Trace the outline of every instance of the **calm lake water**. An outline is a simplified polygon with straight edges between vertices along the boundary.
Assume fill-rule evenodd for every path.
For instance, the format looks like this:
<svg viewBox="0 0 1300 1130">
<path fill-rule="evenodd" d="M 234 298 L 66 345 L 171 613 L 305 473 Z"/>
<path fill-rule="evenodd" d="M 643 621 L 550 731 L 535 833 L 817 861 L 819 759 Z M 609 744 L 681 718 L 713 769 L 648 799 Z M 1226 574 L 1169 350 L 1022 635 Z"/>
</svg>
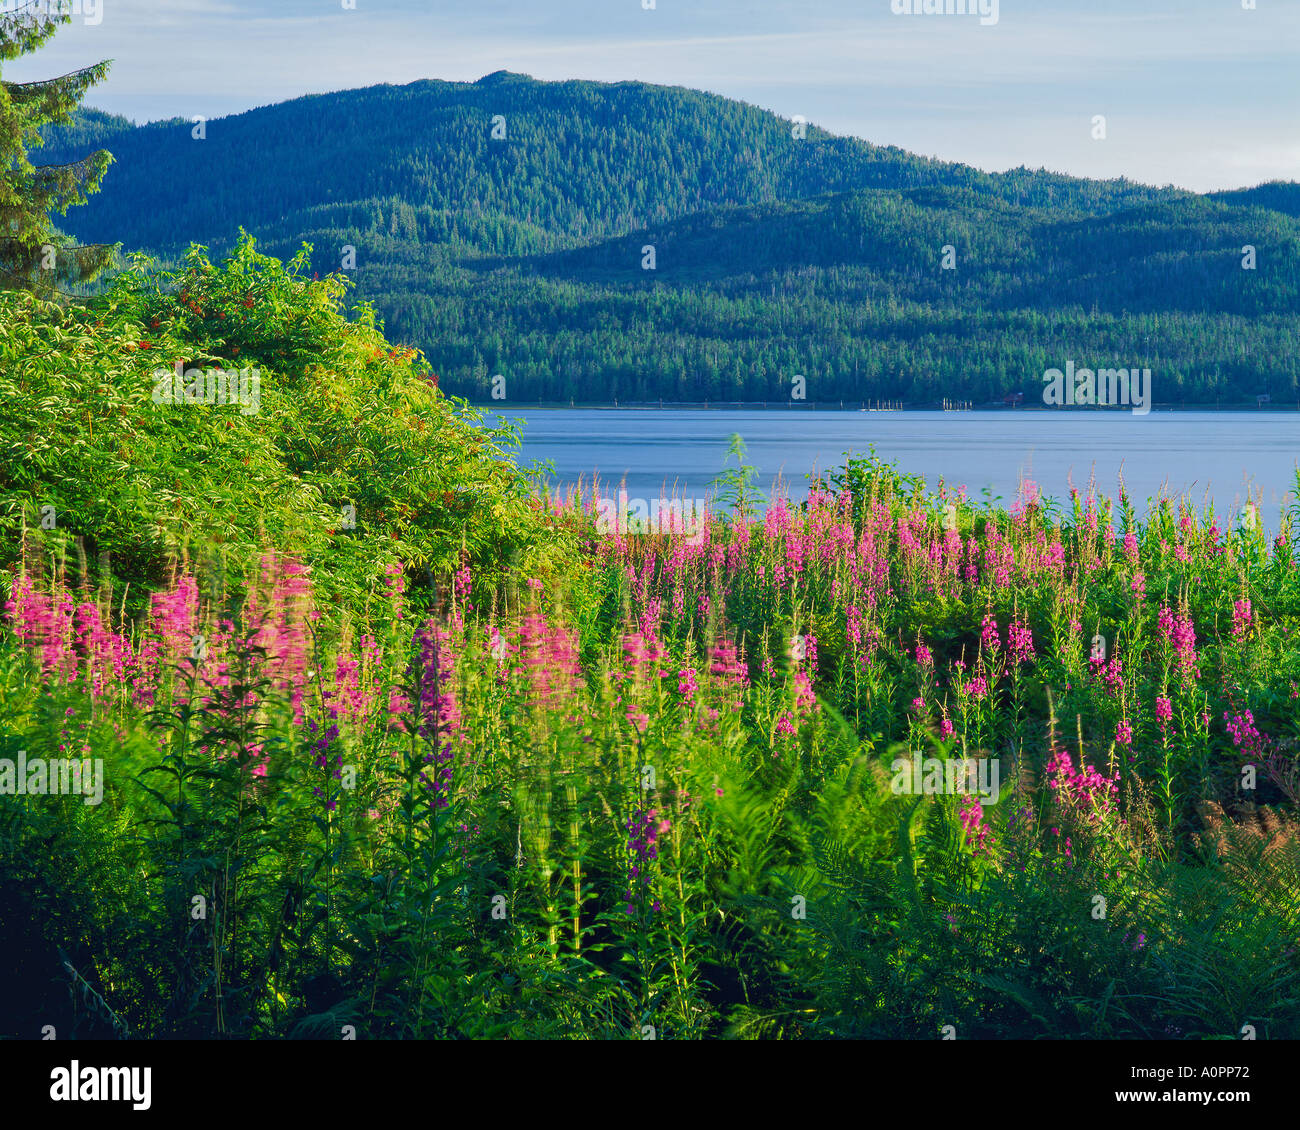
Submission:
<svg viewBox="0 0 1300 1130">
<path fill-rule="evenodd" d="M 1082 491 L 1094 476 L 1100 492 L 1116 496 L 1120 472 L 1139 512 L 1160 492 L 1186 494 L 1199 504 L 1212 497 L 1219 513 L 1236 511 L 1252 495 L 1262 506 L 1262 516 L 1272 529 L 1291 499 L 1300 444 L 1300 415 L 1289 413 L 1152 412 L 1143 417 L 1117 412 L 857 412 L 786 410 L 577 409 L 500 412 L 522 426 L 521 464 L 548 460 L 554 464 L 552 483 L 565 486 L 599 475 L 603 494 L 612 496 L 623 479 L 630 498 L 658 498 L 662 489 L 686 497 L 705 497 L 722 466 L 731 434 L 739 433 L 747 445 L 747 461 L 760 468 L 759 484 L 768 494 L 779 476 L 792 498 L 806 495 L 808 472 L 841 466 L 845 453 L 866 454 L 870 447 L 905 473 L 921 473 L 932 487 L 940 477 L 953 486 L 965 485 L 972 501 L 982 501 L 985 489 L 1010 504 L 1023 480 L 1033 480 L 1043 494 L 1068 500 L 1071 482 Z"/>
</svg>

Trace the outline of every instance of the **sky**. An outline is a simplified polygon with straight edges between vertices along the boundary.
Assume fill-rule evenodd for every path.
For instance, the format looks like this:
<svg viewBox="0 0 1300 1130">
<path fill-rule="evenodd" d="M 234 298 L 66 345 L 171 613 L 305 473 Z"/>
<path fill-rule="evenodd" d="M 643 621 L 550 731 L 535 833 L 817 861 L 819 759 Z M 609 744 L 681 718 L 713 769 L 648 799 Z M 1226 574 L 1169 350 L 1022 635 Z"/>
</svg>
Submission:
<svg viewBox="0 0 1300 1130">
<path fill-rule="evenodd" d="M 1099 178 L 1125 176 L 1140 182 L 1206 191 L 1300 178 L 1300 0 L 968 0 L 976 14 L 907 14 L 911 0 L 88 0 L 64 0 L 74 17 L 43 50 L 5 66 L 4 78 L 19 82 L 56 75 L 108 58 L 115 61 L 109 79 L 89 92 L 85 104 L 140 120 L 201 115 L 210 119 L 307 94 L 429 78 L 468 82 L 501 68 L 548 80 L 644 81 L 710 91 L 876 143 L 998 171 L 1022 165 Z M 1097 138 L 1096 116 L 1105 118 L 1105 138 Z M 19 0 L 0 0 L 1 13 Z"/>
</svg>

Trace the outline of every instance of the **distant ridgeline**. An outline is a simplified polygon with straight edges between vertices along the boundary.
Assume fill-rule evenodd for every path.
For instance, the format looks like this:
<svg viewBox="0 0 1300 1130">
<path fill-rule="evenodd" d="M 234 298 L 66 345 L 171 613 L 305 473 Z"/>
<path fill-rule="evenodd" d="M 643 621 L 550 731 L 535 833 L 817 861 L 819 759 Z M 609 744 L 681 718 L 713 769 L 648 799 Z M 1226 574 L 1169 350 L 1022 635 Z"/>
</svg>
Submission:
<svg viewBox="0 0 1300 1130">
<path fill-rule="evenodd" d="M 1043 404 L 1043 373 L 1075 364 L 1150 367 L 1154 403 L 1296 403 L 1300 366 L 1300 184 L 1280 183 L 1209 195 L 1019 169 L 996 175 L 842 137 L 719 96 L 639 83 L 542 82 L 502 71 L 472 83 L 420 82 L 307 97 L 200 125 L 181 119 L 142 126 L 94 111 L 51 133 L 41 162 L 70 160 L 99 145 L 117 158 L 99 195 L 65 221 L 73 235 L 174 256 L 194 240 L 224 252 L 243 226 L 281 257 L 310 241 L 318 272 L 346 270 L 384 318 L 389 337 L 424 349 L 448 393 L 488 403 L 635 400 L 787 400 L 801 375 L 807 400 L 1000 401 L 1023 392 L 1025 404 Z"/>
</svg>

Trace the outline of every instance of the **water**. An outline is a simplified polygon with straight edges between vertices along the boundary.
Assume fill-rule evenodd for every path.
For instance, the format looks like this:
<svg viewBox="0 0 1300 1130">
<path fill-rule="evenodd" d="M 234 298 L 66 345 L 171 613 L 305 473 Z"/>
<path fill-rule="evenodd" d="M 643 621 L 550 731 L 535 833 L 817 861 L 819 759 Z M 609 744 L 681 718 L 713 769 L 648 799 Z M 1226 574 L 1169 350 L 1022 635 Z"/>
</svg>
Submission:
<svg viewBox="0 0 1300 1130">
<path fill-rule="evenodd" d="M 1120 473 L 1139 513 L 1160 493 L 1189 496 L 1199 505 L 1212 498 L 1219 514 L 1235 516 L 1249 496 L 1261 503 L 1264 522 L 1273 529 L 1291 498 L 1300 446 L 1300 415 L 1286 413 L 1152 412 L 1144 417 L 1125 412 L 857 412 L 789 410 L 574 409 L 499 413 L 522 424 L 521 464 L 549 459 L 556 469 L 550 483 L 566 487 L 599 474 L 603 495 L 612 496 L 623 479 L 630 498 L 657 499 L 663 489 L 689 498 L 707 496 L 712 478 L 722 471 L 730 435 L 740 433 L 747 446 L 746 460 L 761 470 L 756 484 L 769 493 L 779 475 L 792 498 L 806 494 L 808 471 L 828 471 L 842 464 L 846 451 L 864 455 L 873 444 L 877 455 L 906 473 L 922 474 L 932 488 L 941 476 L 950 487 L 965 486 L 971 501 L 983 501 L 985 488 L 1009 505 L 1023 480 L 1035 482 L 1043 494 L 1066 501 L 1071 483 L 1083 492 L 1093 476 L 1100 492 L 1117 498 Z"/>
</svg>

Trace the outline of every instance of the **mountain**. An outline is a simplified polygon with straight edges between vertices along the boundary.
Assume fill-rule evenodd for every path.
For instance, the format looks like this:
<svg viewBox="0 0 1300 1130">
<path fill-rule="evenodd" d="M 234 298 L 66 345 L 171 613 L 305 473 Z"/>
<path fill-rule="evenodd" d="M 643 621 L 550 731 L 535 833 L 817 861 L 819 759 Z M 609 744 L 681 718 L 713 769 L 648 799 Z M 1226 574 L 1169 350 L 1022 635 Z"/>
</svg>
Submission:
<svg viewBox="0 0 1300 1130">
<path fill-rule="evenodd" d="M 1300 183 L 1276 181 L 1267 183 L 1251 188 L 1227 191 L 1211 194 L 1210 199 L 1233 204 L 1248 204 L 1300 218 Z"/>
<path fill-rule="evenodd" d="M 102 145 L 117 158 L 101 192 L 67 224 L 83 240 L 118 240 L 174 258 L 192 241 L 227 250 L 243 226 L 277 255 L 313 243 L 312 268 L 324 273 L 345 267 L 345 247 L 355 247 L 357 296 L 373 301 L 392 335 L 424 349 L 450 393 L 487 400 L 493 374 L 506 376 L 507 402 L 571 399 L 776 399 L 787 397 L 794 374 L 807 377 L 810 399 L 999 399 L 1009 390 L 1035 391 L 1043 369 L 1066 363 L 1150 366 L 1157 401 L 1239 400 L 1266 390 L 1277 400 L 1296 398 L 1300 185 L 1280 184 L 1211 195 L 1020 169 L 993 175 L 808 127 L 802 139 L 792 123 L 753 106 L 697 91 L 637 83 L 543 82 L 502 70 L 473 83 L 426 81 L 307 97 L 204 123 L 202 141 L 185 119 L 139 126 L 97 111 L 50 133 L 41 161 L 63 160 Z M 1245 246 L 1256 247 L 1256 269 L 1242 269 Z M 945 247 L 952 247 L 956 269 L 941 269 Z M 646 246 L 654 247 L 654 270 L 643 269 Z"/>
<path fill-rule="evenodd" d="M 1023 172 L 992 175 L 808 128 L 805 141 L 794 140 L 791 123 L 752 106 L 701 92 L 639 83 L 544 82 L 502 71 L 470 84 L 429 81 L 310 96 L 204 123 L 205 139 L 193 139 L 194 124 L 181 118 L 137 127 L 103 113 L 63 130 L 51 129 L 45 156 L 56 160 L 91 145 L 110 148 L 119 162 L 84 225 L 100 233 L 129 232 L 130 241 L 156 248 L 184 246 L 191 240 L 232 240 L 240 225 L 252 231 L 307 229 L 326 219 L 428 242 L 457 244 L 502 254 L 572 245 L 718 206 L 788 200 L 852 189 L 967 186 L 1018 204 L 1095 215 L 1181 195 L 1120 181 L 1098 182 Z"/>
</svg>

